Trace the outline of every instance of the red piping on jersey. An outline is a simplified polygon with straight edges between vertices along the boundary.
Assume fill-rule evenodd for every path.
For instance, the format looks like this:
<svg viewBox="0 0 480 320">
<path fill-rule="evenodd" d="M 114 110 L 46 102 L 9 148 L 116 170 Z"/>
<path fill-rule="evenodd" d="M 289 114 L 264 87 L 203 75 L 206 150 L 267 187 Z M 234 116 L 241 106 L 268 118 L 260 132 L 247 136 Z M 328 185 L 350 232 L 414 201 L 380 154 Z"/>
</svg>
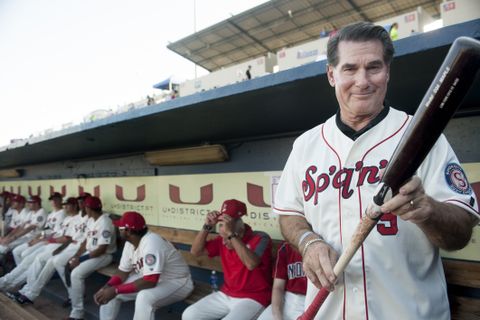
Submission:
<svg viewBox="0 0 480 320">
<path fill-rule="evenodd" d="M 480 212 L 476 210 L 471 205 L 460 200 L 454 199 L 449 199 L 444 201 L 445 202 L 457 202 L 464 205 L 465 206 L 466 206 L 474 211 L 475 213 L 480 214 Z"/>
<path fill-rule="evenodd" d="M 300 215 L 304 216 L 304 213 L 299 211 L 293 210 L 282 209 L 275 207 L 273 207 L 273 209 L 278 211 L 285 212 L 292 212 L 302 214 Z"/>
<path fill-rule="evenodd" d="M 364 246 L 363 243 L 361 247 L 362 265 L 363 283 L 364 299 L 366 315 L 365 315 L 367 320 L 369 319 L 368 302 L 367 290 L 366 285 L 366 276 L 365 263 Z M 361 160 L 363 162 L 367 155 L 373 150 L 380 145 L 393 137 L 399 133 L 407 123 L 410 117 L 407 115 L 405 120 L 401 126 L 392 134 L 379 142 L 366 151 Z M 361 198 L 361 194 L 360 187 L 357 187 L 358 191 L 360 208 L 360 219 L 362 219 L 363 212 L 363 208 Z"/>
<path fill-rule="evenodd" d="M 341 245 L 343 246 L 342 225 L 342 220 L 341 199 L 341 191 L 339 187 L 338 192 L 338 218 L 339 222 L 340 240 Z M 342 163 L 339 155 L 334 148 L 330 145 L 325 137 L 324 130 L 324 125 L 322 125 L 322 127 L 321 131 L 322 137 L 326 144 L 332 151 L 336 156 L 338 160 L 339 170 L 342 170 Z M 343 319 L 345 320 L 346 310 L 346 292 L 345 287 L 344 285 L 344 289 L 343 310 Z"/>
<path fill-rule="evenodd" d="M 364 296 L 365 312 L 365 316 L 367 320 L 369 319 L 368 302 L 366 287 L 366 272 L 365 267 L 364 250 L 364 246 L 362 242 L 361 249 L 362 265 L 363 285 Z M 360 211 L 359 209 L 360 219 L 362 219 L 363 207 L 363 206 L 360 187 L 359 186 L 357 187 L 358 191 L 359 203 Z"/>
</svg>

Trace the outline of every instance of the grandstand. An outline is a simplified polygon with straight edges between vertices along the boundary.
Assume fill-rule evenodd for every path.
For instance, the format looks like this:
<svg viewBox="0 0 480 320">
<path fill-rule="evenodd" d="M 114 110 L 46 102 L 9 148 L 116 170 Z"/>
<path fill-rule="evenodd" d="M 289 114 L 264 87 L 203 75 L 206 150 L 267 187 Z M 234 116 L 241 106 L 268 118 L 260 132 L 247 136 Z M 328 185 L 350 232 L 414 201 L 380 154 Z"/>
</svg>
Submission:
<svg viewBox="0 0 480 320">
<path fill-rule="evenodd" d="M 25 194 L 39 192 L 43 198 L 52 190 L 65 190 L 66 196 L 76 195 L 80 189 L 101 195 L 106 211 L 119 214 L 128 209 L 143 211 L 150 225 L 185 230 L 197 230 L 202 222 L 204 211 L 217 209 L 225 198 L 237 198 L 247 203 L 249 214 L 246 221 L 255 228 L 269 233 L 276 239 L 280 239 L 276 217 L 271 214 L 270 206 L 274 203 L 274 190 L 294 140 L 298 135 L 322 122 L 336 112 L 337 106 L 334 94 L 326 81 L 324 53 L 328 33 L 350 22 L 368 20 L 386 26 L 396 21 L 400 22 L 399 40 L 394 42 L 396 54 L 391 67 L 390 87 L 387 95 L 388 103 L 410 114 L 414 113 L 451 44 L 459 35 L 480 38 L 480 12 L 477 1 L 460 0 L 441 2 L 437 0 L 362 1 L 278 0 L 265 3 L 171 44 L 169 48 L 210 71 L 209 75 L 179 83 L 180 98 L 169 99 L 171 87 L 154 97 L 155 104 L 147 105 L 146 97 L 112 110 L 102 109 L 87 115 L 82 123 L 69 123 L 56 130 L 47 130 L 30 138 L 17 140 L 0 149 L 0 190 L 9 190 Z M 478 188 L 480 167 L 480 81 L 478 77 L 446 131 L 446 135 L 466 169 L 470 179 Z M 220 144 L 228 155 L 214 163 L 162 164 L 148 155 L 157 153 L 182 150 Z M 459 252 L 442 253 L 445 259 L 471 262 L 477 271 L 480 261 L 480 228 L 476 226 L 473 241 L 466 249 Z M 454 288 L 472 300 L 478 300 L 480 289 L 476 285 L 466 288 L 458 285 Z M 59 284 L 54 282 L 43 295 L 60 301 Z M 424 26 L 440 18 L 444 21 L 444 28 L 422 33 Z M 244 80 L 244 72 L 248 66 L 252 66 L 253 80 Z M 97 319 L 94 303 L 90 301 L 89 318 Z M 132 305 L 122 306 L 125 320 L 131 313 Z M 18 174 L 14 177 L 7 177 L 1 174 L 14 169 Z M 194 270 L 204 281 L 209 273 Z M 203 194 L 211 195 L 210 201 L 202 202 Z M 97 274 L 94 281 L 104 281 Z"/>
</svg>

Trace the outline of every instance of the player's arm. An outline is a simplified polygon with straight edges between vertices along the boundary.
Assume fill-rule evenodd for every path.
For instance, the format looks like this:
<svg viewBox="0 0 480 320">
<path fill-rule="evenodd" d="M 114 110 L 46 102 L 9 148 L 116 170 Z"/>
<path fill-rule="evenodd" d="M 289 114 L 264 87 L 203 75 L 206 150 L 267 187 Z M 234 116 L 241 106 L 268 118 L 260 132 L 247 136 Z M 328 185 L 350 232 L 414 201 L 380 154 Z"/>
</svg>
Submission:
<svg viewBox="0 0 480 320">
<path fill-rule="evenodd" d="M 97 292 L 94 296 L 94 301 L 99 305 L 106 304 L 118 294 L 126 294 L 135 293 L 145 289 L 149 289 L 155 287 L 160 277 L 160 273 L 155 274 L 145 275 L 141 278 L 129 283 L 124 283 L 124 282 L 128 276 L 127 272 L 124 278 L 120 276 L 117 278 L 113 277 L 109 280 L 110 285 L 104 287 Z M 124 281 L 119 282 L 121 278 Z"/>
<path fill-rule="evenodd" d="M 307 221 L 303 216 L 295 215 L 280 215 L 279 221 L 282 234 L 288 242 L 298 249 L 303 258 L 303 267 L 306 275 L 317 288 L 325 287 L 332 292 L 337 278 L 333 271 L 333 267 L 337 259 L 338 255 L 334 249 L 329 245 L 318 235 L 314 233 Z"/>
<path fill-rule="evenodd" d="M 471 237 L 473 228 L 478 220 L 462 208 L 452 204 L 437 201 L 425 193 L 421 179 L 415 176 L 411 180 L 401 187 L 398 194 L 384 204 L 381 208 L 382 212 L 390 212 L 398 216 L 402 219 L 417 224 L 422 230 L 433 244 L 445 250 L 457 250 L 462 248 L 467 245 Z"/>
<path fill-rule="evenodd" d="M 24 227 L 17 231 L 13 236 L 11 240 L 12 241 L 21 237 L 26 234 L 27 234 L 31 231 L 37 228 L 37 226 L 35 225 L 30 225 L 25 227 Z"/>
<path fill-rule="evenodd" d="M 269 238 L 266 237 L 261 239 L 259 244 L 257 244 L 255 251 L 250 250 L 242 240 L 241 238 L 237 236 L 231 239 L 231 242 L 234 249 L 242 262 L 247 268 L 248 270 L 252 270 L 256 268 L 261 262 L 261 257 L 265 251 L 268 247 Z M 259 252 L 257 252 L 259 248 L 261 248 Z"/>
<path fill-rule="evenodd" d="M 89 253 L 90 258 L 100 257 L 101 256 L 105 254 L 108 248 L 108 244 L 103 244 L 96 247 L 98 248 L 90 252 Z"/>
<path fill-rule="evenodd" d="M 286 280 L 285 279 L 275 278 L 273 283 L 272 294 L 272 315 L 274 320 L 283 320 L 283 310 L 285 291 L 286 284 Z"/>
<path fill-rule="evenodd" d="M 208 253 L 205 248 L 205 244 L 207 240 L 208 235 L 214 228 L 218 221 L 219 211 L 212 211 L 207 214 L 204 224 L 201 229 L 197 234 L 193 242 L 190 250 L 193 255 L 197 257 L 199 256 L 208 255 Z"/>
</svg>

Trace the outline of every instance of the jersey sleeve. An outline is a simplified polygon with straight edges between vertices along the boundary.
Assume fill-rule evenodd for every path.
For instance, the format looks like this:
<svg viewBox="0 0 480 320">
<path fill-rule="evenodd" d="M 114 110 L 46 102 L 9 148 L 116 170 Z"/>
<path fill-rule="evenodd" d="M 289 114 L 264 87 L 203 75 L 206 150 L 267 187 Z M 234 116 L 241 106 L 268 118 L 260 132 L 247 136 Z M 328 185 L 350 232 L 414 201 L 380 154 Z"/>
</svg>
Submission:
<svg viewBox="0 0 480 320">
<path fill-rule="evenodd" d="M 271 240 L 269 236 L 269 235 L 264 232 L 261 232 L 257 231 L 255 232 L 254 233 L 255 237 L 252 237 L 246 244 L 258 257 L 262 257 L 265 253 L 267 250 L 271 250 Z"/>
<path fill-rule="evenodd" d="M 166 256 L 166 250 L 162 248 L 163 247 L 150 242 L 146 244 L 142 251 L 144 265 L 143 270 L 143 276 L 158 274 L 161 274 L 164 268 L 167 257 Z"/>
<path fill-rule="evenodd" d="M 32 215 L 31 218 L 29 225 L 30 226 L 31 226 L 35 225 L 37 228 L 37 230 L 41 229 L 45 226 L 47 218 L 47 214 L 41 209 L 40 208 L 40 212 L 35 215 Z"/>
<path fill-rule="evenodd" d="M 110 219 L 110 218 L 106 219 L 103 219 L 102 223 L 98 231 L 97 245 L 107 245 L 112 243 L 112 240 L 114 231 L 114 227 Z"/>
<path fill-rule="evenodd" d="M 297 139 L 294 144 L 291 152 L 282 173 L 275 196 L 275 201 L 273 209 L 273 212 L 280 215 L 297 215 L 304 216 L 302 188 L 302 183 L 297 171 L 299 165 L 298 154 L 300 141 Z"/>
<path fill-rule="evenodd" d="M 125 242 L 118 268 L 121 271 L 126 272 L 130 272 L 134 269 L 133 262 L 134 250 L 132 245 L 130 243 L 126 242 Z"/>
<path fill-rule="evenodd" d="M 287 267 L 287 256 L 286 243 L 283 243 L 279 248 L 277 252 L 277 255 L 274 267 L 274 274 L 273 272 L 274 278 L 288 280 Z"/>
<path fill-rule="evenodd" d="M 417 172 L 417 174 L 422 180 L 426 193 L 438 201 L 449 203 L 461 207 L 477 217 L 480 218 L 478 206 L 478 200 L 469 182 L 463 169 L 460 165 L 459 161 L 453 150 L 444 135 L 441 136 Z"/>
<path fill-rule="evenodd" d="M 205 247 L 208 253 L 208 256 L 211 257 L 219 256 L 222 243 L 222 239 L 221 236 L 217 236 L 217 237 L 213 239 L 206 242 Z"/>
</svg>

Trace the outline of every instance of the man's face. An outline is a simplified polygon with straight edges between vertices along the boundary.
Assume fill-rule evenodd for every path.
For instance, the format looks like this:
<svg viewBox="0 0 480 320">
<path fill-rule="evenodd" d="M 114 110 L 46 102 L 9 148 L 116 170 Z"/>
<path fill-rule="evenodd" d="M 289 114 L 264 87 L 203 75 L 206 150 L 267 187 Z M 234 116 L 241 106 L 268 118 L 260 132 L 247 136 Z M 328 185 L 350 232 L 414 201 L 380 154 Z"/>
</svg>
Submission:
<svg viewBox="0 0 480 320">
<path fill-rule="evenodd" d="M 224 245 L 229 249 L 233 249 L 233 245 L 231 244 L 231 240 L 228 240 L 228 238 L 229 234 L 226 232 L 225 227 L 225 222 L 223 221 L 219 221 L 218 224 L 218 231 L 220 236 L 222 237 Z"/>
<path fill-rule="evenodd" d="M 340 108 L 342 119 L 346 116 L 350 118 L 363 117 L 367 117 L 371 115 L 375 115 L 382 109 L 389 78 L 389 67 L 385 62 L 383 56 L 383 46 L 381 42 L 376 40 L 364 42 L 341 41 L 338 46 L 338 55 L 339 61 L 336 67 L 328 66 L 327 72 L 329 83 L 335 87 L 335 92 Z"/>
</svg>

